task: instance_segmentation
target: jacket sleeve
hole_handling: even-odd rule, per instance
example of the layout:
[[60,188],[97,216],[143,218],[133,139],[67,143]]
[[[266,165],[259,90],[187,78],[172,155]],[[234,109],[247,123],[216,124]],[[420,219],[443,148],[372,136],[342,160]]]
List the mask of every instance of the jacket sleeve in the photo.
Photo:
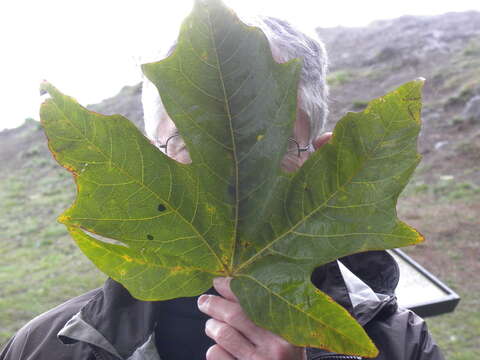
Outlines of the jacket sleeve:
[[381,360],[444,360],[443,355],[431,336],[424,320],[410,310],[404,309],[399,309],[392,315],[384,319],[376,319],[367,325],[365,328],[367,332],[379,349],[380,353],[376,359]]
[[25,348],[28,338],[28,332],[25,336],[20,336],[16,335],[11,338],[4,347],[0,351],[0,360],[19,360],[24,358],[24,352]]
[[13,358],[10,355],[11,351],[11,347],[14,340],[14,337],[12,337],[4,346],[0,351],[0,360],[9,360]]
[[59,331],[72,316],[79,311],[81,307],[100,290],[97,289],[72,299],[34,318],[20,329],[7,343],[0,351],[0,360],[28,360],[33,359],[37,360],[68,359],[88,359],[91,352],[90,346],[81,343],[65,346],[58,340],[57,335]]

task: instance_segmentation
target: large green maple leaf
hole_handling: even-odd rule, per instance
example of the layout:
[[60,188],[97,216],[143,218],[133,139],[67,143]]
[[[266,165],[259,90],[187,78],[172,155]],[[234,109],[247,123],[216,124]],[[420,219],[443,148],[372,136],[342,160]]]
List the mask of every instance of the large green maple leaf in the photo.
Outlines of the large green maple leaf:
[[297,86],[301,62],[296,60],[281,65],[274,61],[266,38],[259,29],[247,26],[217,0],[196,2],[194,10],[183,24],[174,54],[159,62],[143,65],[144,74],[158,87],[164,104],[185,142],[192,160],[191,164],[182,164],[170,159],[149,142],[128,120],[120,116],[105,116],[88,111],[46,82],[41,87],[51,95],[41,108],[41,116],[51,150],[58,162],[73,173],[78,189],[76,201],[60,218],[84,253],[104,272],[124,285],[134,297],[145,300],[158,300],[197,295],[209,289],[215,276],[231,276],[233,289],[245,311],[255,323],[280,335],[293,344],[325,348],[335,352],[372,357],[378,352],[360,325],[339,305],[312,285],[309,277],[316,267],[352,253],[405,246],[423,240],[419,233],[396,218],[396,200],[419,161],[416,145],[420,122],[422,80],[411,82],[372,102],[363,113],[348,113],[336,126],[332,140],[318,151],[295,173],[284,173],[280,166],[295,119]]

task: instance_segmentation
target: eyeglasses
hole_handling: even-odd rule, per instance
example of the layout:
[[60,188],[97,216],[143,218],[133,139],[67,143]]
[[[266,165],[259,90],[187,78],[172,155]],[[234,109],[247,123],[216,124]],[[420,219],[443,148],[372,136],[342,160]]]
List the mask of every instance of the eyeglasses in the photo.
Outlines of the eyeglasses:
[[164,149],[166,154],[168,155],[168,144],[170,140],[176,137],[180,136],[180,134],[176,133],[175,134],[168,137],[164,144],[162,144],[158,138],[154,139],[152,142],[155,146],[161,149]]
[[[302,147],[300,145],[295,139],[291,138],[288,139],[289,143],[287,153],[292,154],[296,154],[297,157],[300,157],[302,152],[306,152],[311,150],[312,146],[311,144],[307,144],[306,146]],[[165,154],[169,155],[168,154],[168,145],[169,141],[173,138],[181,135],[177,133],[168,137],[164,144],[159,144],[159,141],[157,140],[154,141],[156,146],[157,146],[161,149],[165,149]]]
[[[169,137],[167,139],[165,143],[166,144],[161,144],[157,146],[161,149],[165,149],[165,154],[168,155],[168,144],[169,142],[172,138],[180,136],[181,135],[177,133],[173,135],[172,135]],[[157,143],[158,141],[159,140],[154,141]]]
[[306,152],[311,150],[312,149],[312,145],[310,144],[305,145],[307,146],[301,147],[300,145],[295,139],[291,138],[288,139],[289,142],[287,152],[289,154],[296,154],[298,158],[299,157],[300,157],[302,152]]

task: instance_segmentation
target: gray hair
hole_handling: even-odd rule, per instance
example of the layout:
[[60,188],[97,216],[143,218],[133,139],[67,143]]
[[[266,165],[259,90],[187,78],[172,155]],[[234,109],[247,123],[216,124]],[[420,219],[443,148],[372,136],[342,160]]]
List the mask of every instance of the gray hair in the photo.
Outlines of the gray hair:
[[[324,130],[328,113],[327,99],[328,95],[328,88],[326,83],[327,57],[324,45],[320,40],[299,31],[286,21],[270,17],[256,17],[245,21],[249,25],[259,27],[264,33],[269,42],[273,57],[276,61],[281,63],[297,58],[301,58],[303,62],[298,88],[297,107],[307,114],[310,126],[310,143]],[[144,110],[145,133],[153,140],[158,141],[160,136],[157,130],[168,128],[161,124],[161,119],[165,118],[166,112],[156,88],[148,79],[144,76],[142,94],[142,101]],[[175,45],[168,51],[167,56],[173,52]],[[170,123],[170,128],[174,129],[174,124]]]

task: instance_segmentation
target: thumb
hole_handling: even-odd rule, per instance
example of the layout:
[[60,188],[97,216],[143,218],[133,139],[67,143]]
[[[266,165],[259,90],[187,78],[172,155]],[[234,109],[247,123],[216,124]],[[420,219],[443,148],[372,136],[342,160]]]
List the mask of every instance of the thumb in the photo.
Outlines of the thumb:
[[313,142],[313,146],[315,151],[328,142],[329,142],[332,137],[332,132],[327,132],[317,137]]

